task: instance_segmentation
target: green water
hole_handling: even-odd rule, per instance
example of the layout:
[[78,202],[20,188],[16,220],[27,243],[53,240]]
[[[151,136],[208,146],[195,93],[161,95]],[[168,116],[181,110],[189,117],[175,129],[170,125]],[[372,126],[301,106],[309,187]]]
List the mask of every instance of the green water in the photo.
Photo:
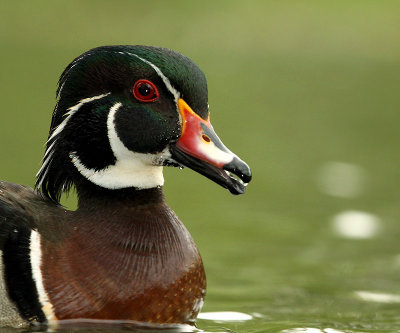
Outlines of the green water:
[[[151,1],[70,1],[66,2],[26,1],[15,2],[0,0],[0,95],[1,105],[0,128],[0,179],[31,185],[40,163],[54,105],[56,81],[63,69],[73,58],[89,48],[106,44],[145,44],[166,46],[181,52],[193,59],[205,72],[209,83],[211,119],[223,142],[252,167],[254,179],[243,196],[235,197],[208,180],[188,170],[169,169],[165,171],[167,200],[191,232],[202,254],[208,278],[208,290],[203,312],[234,311],[251,315],[253,319],[241,322],[198,320],[198,328],[212,332],[301,332],[300,328],[309,328],[308,332],[392,332],[400,330],[400,227],[399,223],[400,177],[399,131],[400,111],[400,3],[395,1],[337,1],[333,3],[318,1]],[[337,214],[354,210],[367,214],[376,228],[359,239],[334,229],[334,218]],[[73,207],[75,199],[71,198],[64,202]],[[346,225],[358,224],[354,219],[348,219]]]

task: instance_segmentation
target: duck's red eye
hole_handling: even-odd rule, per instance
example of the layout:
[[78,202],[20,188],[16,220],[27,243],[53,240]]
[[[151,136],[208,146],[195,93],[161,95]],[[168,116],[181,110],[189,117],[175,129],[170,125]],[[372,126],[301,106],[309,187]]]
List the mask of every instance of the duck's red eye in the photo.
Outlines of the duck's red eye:
[[152,82],[147,80],[142,79],[137,81],[134,85],[133,90],[133,94],[136,99],[143,102],[150,102],[154,101],[158,99],[159,95],[158,91],[156,87]]

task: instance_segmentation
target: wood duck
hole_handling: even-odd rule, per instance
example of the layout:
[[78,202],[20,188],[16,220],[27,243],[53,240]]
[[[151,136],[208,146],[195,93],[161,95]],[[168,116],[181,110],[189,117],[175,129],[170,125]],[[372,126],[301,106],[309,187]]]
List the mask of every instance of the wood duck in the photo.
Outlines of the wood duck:
[[[141,46],[105,46],[90,50],[75,59],[62,73],[57,90],[57,102],[53,113],[48,141],[41,168],[37,174],[36,189],[0,181],[0,244],[2,252],[1,269],[4,277],[0,281],[0,325],[55,325],[82,320],[118,321],[152,325],[193,324],[202,306],[206,287],[205,273],[199,252],[190,234],[166,203],[163,193],[163,166],[188,167],[210,179],[235,194],[242,194],[251,177],[250,167],[225,147],[214,131],[209,119],[207,83],[204,74],[192,61],[180,54],[164,48]],[[74,186],[78,196],[78,208],[74,211],[67,210],[59,204],[61,194],[69,191]]]

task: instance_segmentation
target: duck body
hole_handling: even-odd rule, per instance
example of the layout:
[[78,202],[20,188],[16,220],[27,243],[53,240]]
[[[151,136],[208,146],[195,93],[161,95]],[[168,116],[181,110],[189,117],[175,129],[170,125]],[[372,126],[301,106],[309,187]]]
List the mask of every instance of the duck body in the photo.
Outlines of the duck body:
[[[235,194],[244,193],[244,185],[231,172],[245,182],[251,181],[251,173],[247,165],[225,147],[213,131],[208,115],[207,90],[204,75],[190,60],[170,50],[140,46],[110,46],[91,50],[74,60],[66,69],[60,79],[57,104],[54,110],[47,147],[35,189],[0,181],[0,248],[2,252],[1,269],[4,277],[0,282],[0,325],[18,326],[37,325],[57,325],[74,320],[105,320],[132,322],[151,325],[182,324],[193,325],[204,301],[206,280],[201,256],[189,232],[166,203],[162,190],[163,185],[162,166],[186,166],[206,176]],[[74,211],[67,210],[58,203],[61,194],[74,186],[78,195],[78,208]]]
[[[73,212],[55,206],[30,189],[3,182],[0,186],[1,191],[13,192],[18,198],[18,203],[8,202],[8,209],[13,217],[23,213],[27,221],[15,221],[3,240],[3,264],[7,286],[12,293],[0,295],[11,299],[18,316],[14,316],[13,326],[23,325],[28,321],[36,324],[73,319],[93,319],[134,321],[148,323],[180,323],[193,324],[203,303],[206,287],[206,281],[202,260],[195,244],[188,231],[165,202],[161,188],[141,190],[124,189],[117,191],[102,190],[100,196],[91,196],[87,203],[83,198],[78,209]],[[27,214],[22,197],[27,198],[27,204],[31,206],[33,202],[46,215],[43,219]],[[10,324],[10,316],[4,316],[2,322]],[[3,197],[2,210],[6,206]]]

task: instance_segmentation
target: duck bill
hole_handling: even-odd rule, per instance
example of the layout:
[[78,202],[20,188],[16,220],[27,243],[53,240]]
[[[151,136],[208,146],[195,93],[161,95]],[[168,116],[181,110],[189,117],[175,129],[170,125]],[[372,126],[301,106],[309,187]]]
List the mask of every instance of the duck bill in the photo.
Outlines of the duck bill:
[[227,189],[233,194],[240,194],[244,193],[246,185],[251,179],[251,172],[249,166],[229,150],[222,142],[214,131],[209,119],[205,120],[195,113],[183,99],[178,99],[178,107],[182,122],[182,132],[178,141],[170,148],[171,152],[171,157],[179,164],[188,167],[212,180],[223,187]]

